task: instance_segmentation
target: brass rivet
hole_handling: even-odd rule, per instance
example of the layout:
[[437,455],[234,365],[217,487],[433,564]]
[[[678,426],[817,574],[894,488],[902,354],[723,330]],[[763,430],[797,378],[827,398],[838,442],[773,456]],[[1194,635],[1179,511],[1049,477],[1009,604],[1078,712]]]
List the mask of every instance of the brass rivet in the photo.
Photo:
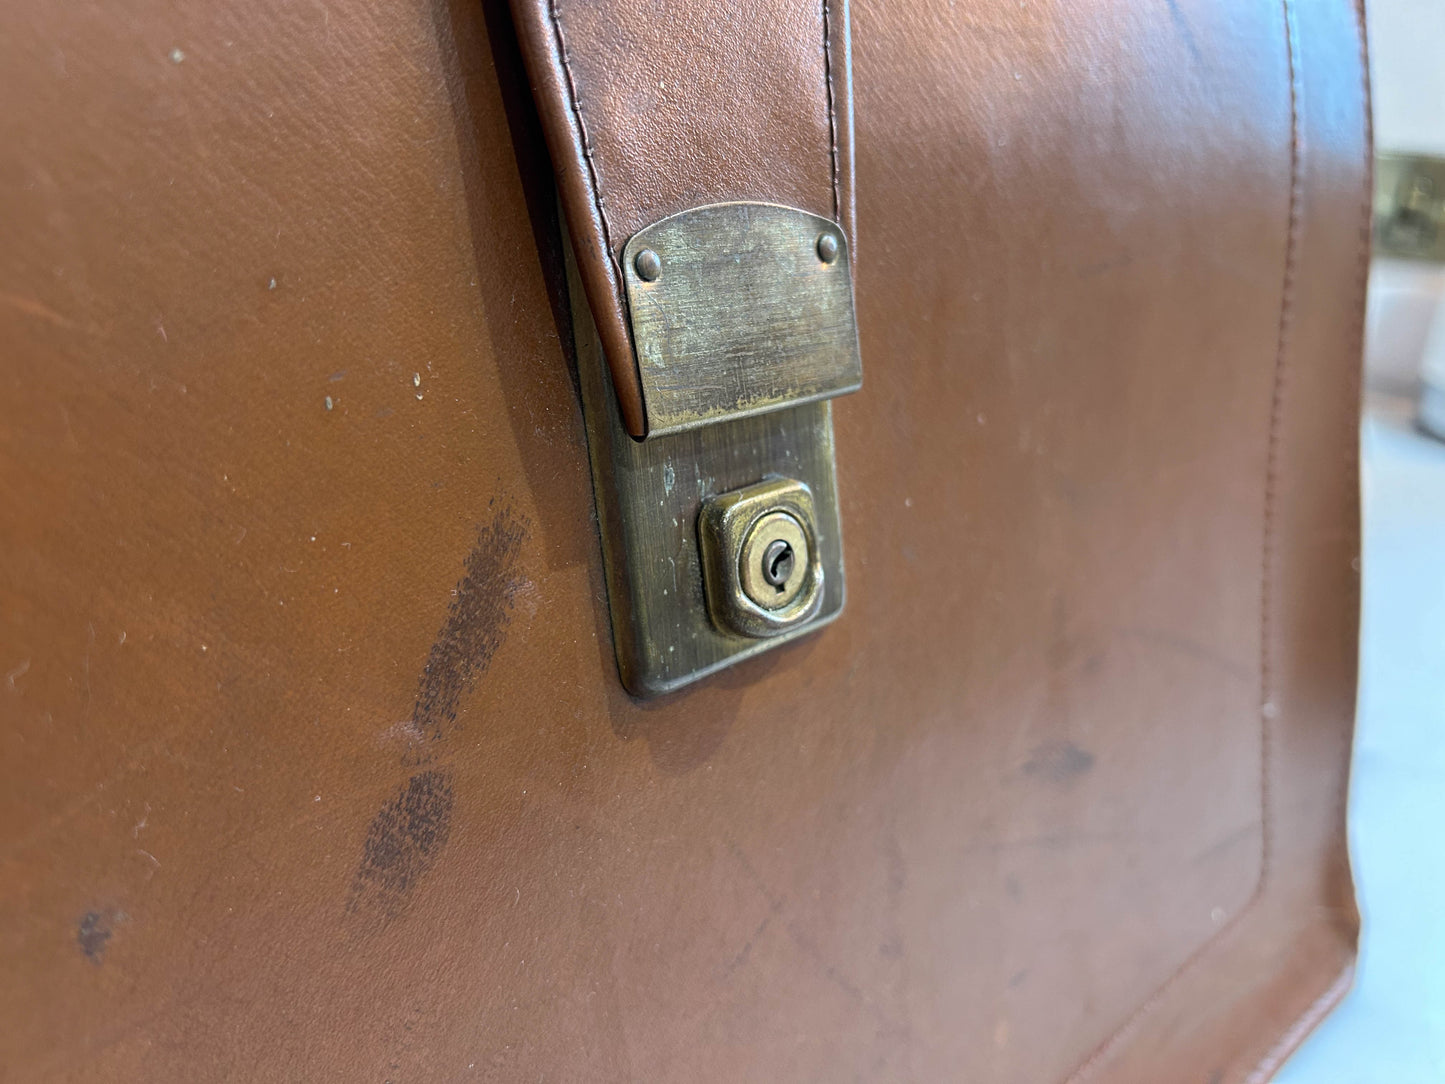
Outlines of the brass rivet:
[[650,249],[644,249],[635,256],[634,264],[637,274],[645,281],[654,281],[660,276],[661,264],[660,258],[656,252]]
[[817,238],[817,252],[821,260],[825,263],[831,264],[836,260],[839,250],[838,240],[832,233],[824,232]]

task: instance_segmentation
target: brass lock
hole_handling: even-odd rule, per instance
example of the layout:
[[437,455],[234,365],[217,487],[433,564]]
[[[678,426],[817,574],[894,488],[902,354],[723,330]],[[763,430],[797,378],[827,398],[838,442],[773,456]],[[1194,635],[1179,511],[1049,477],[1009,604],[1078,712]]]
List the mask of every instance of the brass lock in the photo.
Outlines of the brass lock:
[[816,615],[823,599],[824,574],[816,538],[816,518],[812,492],[803,482],[778,478],[714,497],[705,502],[699,517],[699,539],[708,607],[714,623],[727,632],[755,638],[775,637],[807,622]]
[[811,552],[804,528],[789,512],[774,511],[766,514],[749,530],[738,559],[743,591],[752,602],[770,611],[784,608],[799,595],[806,579],[806,563]]

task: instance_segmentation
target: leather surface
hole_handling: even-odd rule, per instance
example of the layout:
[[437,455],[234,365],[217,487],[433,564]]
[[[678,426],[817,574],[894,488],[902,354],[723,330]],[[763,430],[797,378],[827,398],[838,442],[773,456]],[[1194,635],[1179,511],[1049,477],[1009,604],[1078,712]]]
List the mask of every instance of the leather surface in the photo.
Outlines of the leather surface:
[[614,669],[545,152],[507,10],[468,2],[229,8],[134,0],[19,7],[0,41],[0,315],[0,773],[0,1077],[31,1082],[391,1079],[1261,1081],[1347,983],[1357,927],[1343,837],[1357,614],[1356,384],[1366,251],[1368,130],[1359,16],[1349,3],[857,4],[853,12],[859,247],[856,282],[868,388],[835,406],[850,599],[834,627],[675,697],[643,706],[622,693]]
[[624,423],[635,436],[646,435],[645,422],[619,263],[625,242],[642,228],[683,210],[712,203],[745,200],[781,203],[839,222],[853,239],[853,171],[847,4],[841,0],[774,0],[740,5],[727,0],[675,4],[656,0],[513,0],[512,7],[534,85],[578,262],[619,398]]

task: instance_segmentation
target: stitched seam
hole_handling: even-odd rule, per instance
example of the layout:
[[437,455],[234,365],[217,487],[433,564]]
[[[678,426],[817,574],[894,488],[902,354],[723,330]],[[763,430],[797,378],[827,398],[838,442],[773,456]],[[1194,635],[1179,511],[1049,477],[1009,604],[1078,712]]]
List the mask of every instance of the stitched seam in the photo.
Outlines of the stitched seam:
[[824,69],[830,133],[830,152],[832,179],[832,190],[835,221],[841,221],[841,202],[839,182],[839,164],[838,133],[832,63],[830,6],[828,0],[822,0]]
[[549,0],[548,8],[570,99],[570,107],[576,118],[581,141],[583,157],[587,167],[594,205],[598,213],[608,260],[613,261],[613,246],[600,188],[600,181],[593,158],[592,145],[588,134],[575,78],[570,63],[561,21],[557,0]]
[[1274,561],[1277,509],[1280,430],[1286,387],[1287,357],[1293,331],[1303,183],[1300,166],[1301,144],[1299,117],[1300,80],[1298,54],[1298,32],[1293,0],[1282,0],[1286,27],[1289,63],[1291,127],[1291,177],[1286,261],[1274,373],[1267,458],[1261,582],[1260,712],[1261,720],[1261,818],[1266,830],[1262,833],[1260,881],[1255,895],[1262,895],[1272,869],[1273,846],[1268,829],[1269,823],[1273,720],[1278,716],[1278,706],[1274,701],[1274,657],[1270,638],[1275,626]]
[[1143,1021],[1216,944],[1232,932],[1263,898],[1271,862],[1269,785],[1271,721],[1278,710],[1268,697],[1272,689],[1271,656],[1268,637],[1272,626],[1273,587],[1272,574],[1280,422],[1284,395],[1284,372],[1292,329],[1302,200],[1301,141],[1299,117],[1300,85],[1296,23],[1292,0],[1281,0],[1284,16],[1289,82],[1290,129],[1290,187],[1282,291],[1272,382],[1266,456],[1261,578],[1260,709],[1261,784],[1260,789],[1261,840],[1259,878],[1247,903],[1223,927],[1191,953],[1147,999],[1065,1079],[1067,1084],[1084,1081],[1102,1060],[1135,1032]]
[[[1360,94],[1366,155],[1357,244],[1355,289],[1357,299],[1351,342],[1362,343],[1365,319],[1365,299],[1372,247],[1373,192],[1374,186],[1372,91],[1368,58],[1368,32],[1363,0],[1354,0],[1351,6],[1355,17],[1361,77]],[[1272,1078],[1276,1071],[1326,1014],[1343,1000],[1353,980],[1354,966],[1352,962],[1265,1055],[1246,1079],[1246,1084],[1262,1084]],[[1345,819],[1348,789],[1343,787],[1335,810],[1337,823]],[[1358,404],[1360,371],[1358,366],[1351,368],[1353,397]],[[1354,491],[1359,494],[1359,460],[1357,452],[1351,473]],[[1358,421],[1346,422],[1346,438],[1358,441]],[[1351,738],[1347,733],[1345,751],[1348,755]],[[1350,417],[1357,419],[1357,412],[1350,412]]]
[[1283,1034],[1265,1056],[1245,1078],[1244,1084],[1269,1084],[1277,1071],[1317,1024],[1340,1002],[1350,989],[1354,976],[1354,965],[1346,966],[1331,984],[1311,1004]]

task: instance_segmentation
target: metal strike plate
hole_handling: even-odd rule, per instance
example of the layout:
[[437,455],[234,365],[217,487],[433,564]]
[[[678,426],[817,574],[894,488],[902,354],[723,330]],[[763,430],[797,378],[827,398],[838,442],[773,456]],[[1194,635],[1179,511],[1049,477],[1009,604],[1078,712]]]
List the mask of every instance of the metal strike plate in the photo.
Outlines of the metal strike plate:
[[650,439],[707,425],[716,421],[758,415],[851,392],[860,388],[862,376],[846,237],[834,222],[801,210],[766,203],[738,202],[697,207],[662,220],[634,234],[623,250],[623,272]]
[[1374,203],[1374,242],[1376,251],[1388,256],[1445,262],[1445,159],[1416,155],[1381,153],[1376,156]]
[[[635,440],[624,430],[591,313],[569,247],[568,274],[580,381],[617,661],[624,686],[640,697],[670,692],[735,663],[805,635],[836,618],[844,605],[843,557],[834,459],[831,403],[814,401]],[[781,508],[806,523],[807,567],[816,573],[816,590],[799,609],[774,615],[773,627],[746,632],[709,604],[700,527],[705,507],[717,513],[733,507],[722,542],[740,556],[760,518]],[[739,491],[755,499],[739,512]],[[781,477],[789,480],[780,493],[768,489]],[[795,602],[790,594],[781,610]]]

